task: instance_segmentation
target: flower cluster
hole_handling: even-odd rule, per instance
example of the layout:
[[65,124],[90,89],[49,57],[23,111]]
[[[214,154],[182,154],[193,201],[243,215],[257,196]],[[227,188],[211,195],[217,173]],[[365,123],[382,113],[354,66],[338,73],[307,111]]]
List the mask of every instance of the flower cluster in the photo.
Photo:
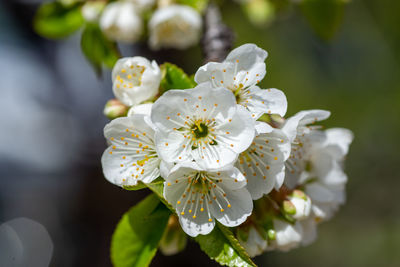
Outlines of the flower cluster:
[[85,3],[82,7],[82,14],[86,21],[93,23],[98,23],[104,34],[111,40],[123,43],[131,44],[140,40],[144,34],[144,25],[147,23],[149,38],[149,45],[152,49],[157,50],[161,48],[168,48],[185,49],[198,43],[202,28],[202,19],[200,13],[195,9],[186,5],[172,4],[172,1],[158,1],[158,3],[154,0],[119,0],[106,3],[104,2],[92,1]]
[[164,184],[163,197],[174,209],[184,232],[193,237],[210,233],[218,222],[229,227],[235,227],[235,234],[252,257],[271,249],[287,250],[302,244],[309,244],[315,237],[317,223],[329,219],[344,200],[344,188],[347,178],[343,170],[343,161],[352,140],[352,133],[345,129],[330,129],[325,131],[314,123],[328,117],[331,113],[321,110],[303,111],[285,120],[287,101],[283,92],[277,89],[262,89],[256,85],[265,77],[267,52],[253,44],[245,44],[232,51],[222,63],[211,62],[199,68],[194,77],[197,87],[181,90],[169,90],[160,95],[159,86],[161,78],[160,69],[156,63],[141,57],[123,58],[116,63],[112,75],[114,93],[118,100],[130,108],[127,116],[114,119],[103,129],[109,145],[103,155],[102,163],[105,176],[110,182],[123,187],[150,183],[161,176]]

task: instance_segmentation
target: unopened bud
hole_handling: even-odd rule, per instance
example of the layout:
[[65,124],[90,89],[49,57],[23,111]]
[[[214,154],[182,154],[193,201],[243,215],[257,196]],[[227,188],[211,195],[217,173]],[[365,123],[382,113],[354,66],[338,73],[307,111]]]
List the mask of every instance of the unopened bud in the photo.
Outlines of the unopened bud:
[[267,232],[267,236],[269,240],[275,240],[276,238],[276,231],[273,229],[269,229]]
[[106,117],[110,119],[114,119],[119,117],[126,116],[126,115],[128,111],[129,107],[120,102],[119,100],[115,99],[110,99],[106,104],[103,112]]
[[104,9],[106,3],[102,1],[89,1],[91,2],[87,2],[82,6],[81,11],[83,17],[86,21],[91,22],[97,22],[103,9]]
[[303,220],[309,217],[309,216],[311,212],[311,200],[305,195],[303,191],[298,190],[294,190],[290,197],[289,198],[290,202],[294,205],[296,212],[292,216],[294,219],[299,220]]
[[306,195],[303,191],[297,189],[293,191],[291,195],[293,197],[301,198],[302,199],[307,200],[307,196]]
[[283,201],[283,211],[288,214],[291,215],[297,214],[296,213],[296,209],[295,205],[290,201],[287,200]]

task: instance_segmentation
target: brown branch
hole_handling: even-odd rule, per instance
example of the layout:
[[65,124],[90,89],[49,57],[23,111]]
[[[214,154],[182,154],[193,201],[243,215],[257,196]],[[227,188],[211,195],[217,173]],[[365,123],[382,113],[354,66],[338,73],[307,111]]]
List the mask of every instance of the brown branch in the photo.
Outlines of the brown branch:
[[234,32],[222,22],[221,15],[218,7],[213,4],[209,4],[206,11],[204,18],[204,29],[203,36],[201,42],[202,49],[205,63],[213,61],[215,62],[219,62],[223,61],[233,46],[234,38]]

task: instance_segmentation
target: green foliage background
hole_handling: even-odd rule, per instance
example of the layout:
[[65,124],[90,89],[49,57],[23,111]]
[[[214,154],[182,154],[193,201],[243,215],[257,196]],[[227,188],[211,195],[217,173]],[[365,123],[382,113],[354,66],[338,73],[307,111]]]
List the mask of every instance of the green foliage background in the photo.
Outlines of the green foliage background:
[[355,0],[347,5],[339,32],[331,42],[323,42],[315,36],[298,12],[294,12],[295,16],[277,21],[267,28],[253,28],[249,22],[237,19],[241,12],[228,6],[224,10],[224,18],[237,32],[237,44],[253,42],[268,50],[267,67],[267,74],[260,86],[279,88],[286,93],[289,103],[288,116],[302,109],[320,108],[332,110],[332,117],[324,123],[328,127],[345,127],[351,129],[356,135],[348,156],[346,167],[349,178],[347,202],[333,219],[319,227],[319,238],[313,245],[285,253],[275,252],[266,254],[256,259],[256,263],[265,266],[398,266],[400,259],[400,210],[396,200],[399,193],[400,179],[399,151],[400,145],[400,33],[399,2],[388,0],[377,1],[369,0]]

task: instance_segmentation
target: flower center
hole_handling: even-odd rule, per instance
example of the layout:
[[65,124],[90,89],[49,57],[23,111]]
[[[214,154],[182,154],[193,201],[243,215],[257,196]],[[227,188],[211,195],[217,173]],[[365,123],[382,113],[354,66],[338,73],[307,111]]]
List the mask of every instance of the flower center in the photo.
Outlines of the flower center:
[[116,80],[120,82],[117,84],[117,88],[123,87],[124,88],[131,88],[136,87],[141,85],[142,80],[142,76],[146,68],[145,66],[137,65],[132,65],[128,67],[130,68],[122,69],[121,71],[121,75],[116,76]]
[[208,127],[205,123],[197,121],[197,122],[194,123],[191,128],[193,134],[196,139],[199,139],[207,136],[208,134]]
[[234,95],[236,99],[236,101],[238,104],[242,102],[240,101],[243,101],[244,86],[241,82],[239,85],[240,86],[236,86],[235,84],[234,88],[229,88],[232,92]]

